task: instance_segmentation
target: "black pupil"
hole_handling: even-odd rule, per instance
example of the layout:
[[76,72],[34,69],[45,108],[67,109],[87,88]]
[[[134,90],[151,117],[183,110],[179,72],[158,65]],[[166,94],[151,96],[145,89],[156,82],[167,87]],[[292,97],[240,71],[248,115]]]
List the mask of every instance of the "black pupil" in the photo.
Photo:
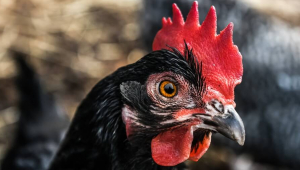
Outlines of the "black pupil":
[[171,83],[169,83],[165,85],[164,88],[165,92],[169,94],[172,94],[174,91],[175,90],[173,84]]

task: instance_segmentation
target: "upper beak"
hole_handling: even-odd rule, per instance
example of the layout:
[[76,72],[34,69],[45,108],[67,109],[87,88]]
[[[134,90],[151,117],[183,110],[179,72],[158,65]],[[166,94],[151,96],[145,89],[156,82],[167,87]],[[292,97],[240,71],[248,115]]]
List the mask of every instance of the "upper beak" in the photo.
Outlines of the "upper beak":
[[241,145],[244,145],[245,139],[245,131],[243,122],[238,114],[233,107],[234,106],[227,106],[223,115],[219,115],[212,117],[212,121],[217,125],[216,130],[218,132],[231,139],[235,141]]
[[233,106],[229,105],[230,106],[226,106],[223,113],[212,115],[212,117],[202,116],[201,117],[204,122],[205,125],[201,125],[207,127],[208,127],[213,130],[214,130],[235,141],[241,145],[244,145],[245,139],[245,132],[244,125],[240,117],[236,111],[235,110]]

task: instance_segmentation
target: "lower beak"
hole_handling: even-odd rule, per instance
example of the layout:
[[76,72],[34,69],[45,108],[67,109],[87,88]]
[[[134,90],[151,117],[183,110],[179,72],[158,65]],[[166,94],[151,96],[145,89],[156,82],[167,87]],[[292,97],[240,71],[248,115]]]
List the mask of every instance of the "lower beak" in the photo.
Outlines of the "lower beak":
[[233,106],[230,105],[225,107],[224,112],[225,113],[215,114],[210,117],[206,117],[210,114],[208,112],[205,116],[201,116],[201,118],[204,122],[204,124],[200,125],[203,128],[207,128],[216,131],[225,136],[235,141],[241,145],[244,145],[245,137],[245,132],[244,125],[240,117],[236,111],[235,110]]
[[225,113],[221,115],[217,115],[213,117],[212,116],[212,121],[217,125],[216,130],[218,132],[231,139],[235,141],[241,145],[244,145],[245,137],[245,131],[243,122],[238,114],[233,107],[234,106],[227,106],[226,110],[225,108]]

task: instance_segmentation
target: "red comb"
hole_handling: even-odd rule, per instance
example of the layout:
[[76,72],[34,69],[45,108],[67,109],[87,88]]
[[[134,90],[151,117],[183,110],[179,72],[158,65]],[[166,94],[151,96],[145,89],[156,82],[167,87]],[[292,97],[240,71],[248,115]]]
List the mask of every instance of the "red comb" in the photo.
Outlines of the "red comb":
[[163,28],[157,33],[153,43],[153,50],[159,50],[168,48],[168,46],[177,48],[182,53],[184,53],[185,47],[184,40],[189,47],[193,49],[193,53],[199,62],[202,62],[202,73],[205,78],[207,87],[209,89],[204,99],[207,100],[214,98],[220,99],[223,103],[233,103],[235,86],[241,82],[243,72],[242,57],[237,47],[233,43],[232,37],[233,29],[233,23],[231,23],[218,35],[216,34],[217,22],[216,10],[212,5],[202,25],[199,24],[198,4],[195,0],[185,22],[179,9],[176,4],[173,4],[173,21],[169,18],[163,18],[162,21]]

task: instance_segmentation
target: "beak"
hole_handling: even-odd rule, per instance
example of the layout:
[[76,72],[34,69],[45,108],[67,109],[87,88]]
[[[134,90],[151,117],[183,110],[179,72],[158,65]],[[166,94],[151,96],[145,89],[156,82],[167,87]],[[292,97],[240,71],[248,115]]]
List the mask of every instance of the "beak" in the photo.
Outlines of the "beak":
[[235,141],[240,145],[244,145],[245,137],[245,132],[244,125],[240,117],[236,111],[235,110],[233,106],[229,105],[227,105],[222,113],[210,115],[212,116],[208,118],[207,116],[201,116],[201,118],[204,122],[204,125],[202,125],[202,128],[207,128],[216,131],[225,136]]
[[244,145],[245,137],[245,131],[243,122],[238,114],[233,107],[234,106],[227,106],[223,115],[217,115],[212,118],[212,121],[217,125],[216,130],[216,131],[233,140],[240,144],[241,146]]

